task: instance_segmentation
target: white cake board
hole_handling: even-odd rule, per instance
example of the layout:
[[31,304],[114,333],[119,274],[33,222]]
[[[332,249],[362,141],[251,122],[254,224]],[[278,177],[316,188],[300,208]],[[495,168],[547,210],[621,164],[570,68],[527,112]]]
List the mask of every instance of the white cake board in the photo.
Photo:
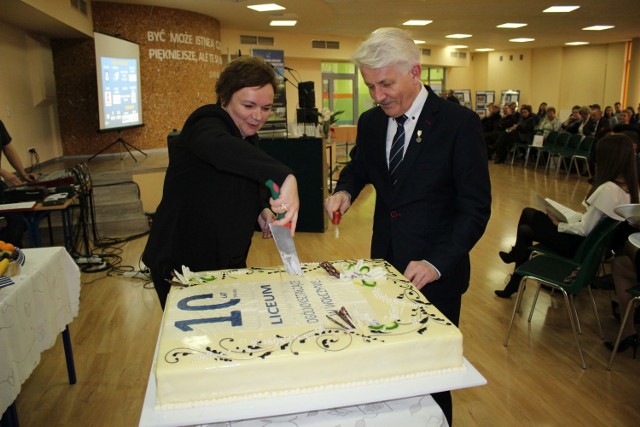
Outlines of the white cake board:
[[464,368],[458,371],[376,384],[369,384],[284,396],[247,400],[223,401],[219,404],[183,409],[167,410],[155,410],[156,388],[154,371],[155,363],[151,370],[139,425],[141,427],[169,427],[213,423],[304,412],[308,411],[342,407],[430,394],[437,392],[484,385],[488,382],[465,357]]

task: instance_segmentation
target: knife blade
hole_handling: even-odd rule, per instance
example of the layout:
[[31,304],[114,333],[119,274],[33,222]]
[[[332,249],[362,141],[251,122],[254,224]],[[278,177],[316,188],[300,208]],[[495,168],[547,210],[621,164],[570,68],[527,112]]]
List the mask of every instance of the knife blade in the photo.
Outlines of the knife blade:
[[[289,274],[302,275],[302,271],[301,264],[298,257],[294,241],[292,237],[290,228],[283,226],[278,226],[271,223],[269,226],[281,258],[284,264],[285,268]],[[271,180],[267,180],[265,184],[269,189],[274,200],[277,200],[279,196],[279,187]],[[283,218],[284,214],[277,214],[277,219]]]

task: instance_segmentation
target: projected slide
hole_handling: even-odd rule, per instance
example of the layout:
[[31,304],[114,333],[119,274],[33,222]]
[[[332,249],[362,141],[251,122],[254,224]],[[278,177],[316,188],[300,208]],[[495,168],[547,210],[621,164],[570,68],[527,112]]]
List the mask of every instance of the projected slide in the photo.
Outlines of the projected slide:
[[140,60],[139,45],[129,41],[95,32],[94,36],[96,59],[96,68],[98,92],[99,120],[99,129],[103,131],[133,127],[143,125],[140,73]]
[[140,123],[140,115],[138,99],[139,88],[138,83],[138,65],[135,59],[127,59],[100,57],[103,80],[104,114],[104,128],[122,127],[126,127]]

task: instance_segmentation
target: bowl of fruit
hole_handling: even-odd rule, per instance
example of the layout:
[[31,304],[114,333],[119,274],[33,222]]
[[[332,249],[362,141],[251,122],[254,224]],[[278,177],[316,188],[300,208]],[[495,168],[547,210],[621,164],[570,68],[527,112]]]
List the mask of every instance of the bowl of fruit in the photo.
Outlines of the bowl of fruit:
[[10,243],[6,242],[0,240],[0,276],[5,276],[12,277],[20,273],[20,267],[24,265],[25,259],[24,253],[21,250]]

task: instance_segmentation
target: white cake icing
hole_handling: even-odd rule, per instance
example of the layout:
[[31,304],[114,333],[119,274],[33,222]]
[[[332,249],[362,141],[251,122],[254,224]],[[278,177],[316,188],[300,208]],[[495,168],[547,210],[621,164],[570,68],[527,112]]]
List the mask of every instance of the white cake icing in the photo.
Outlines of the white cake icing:
[[[331,262],[341,274],[340,278],[332,277],[317,263],[303,264],[303,276],[290,276],[280,268],[257,268],[198,273],[189,278],[194,286],[172,288],[166,305],[155,371],[157,387],[157,406],[163,409],[201,405],[218,399],[240,399],[346,386],[351,384],[383,381],[462,368],[462,334],[396,270],[383,260]],[[336,314],[344,307],[348,314]]]

